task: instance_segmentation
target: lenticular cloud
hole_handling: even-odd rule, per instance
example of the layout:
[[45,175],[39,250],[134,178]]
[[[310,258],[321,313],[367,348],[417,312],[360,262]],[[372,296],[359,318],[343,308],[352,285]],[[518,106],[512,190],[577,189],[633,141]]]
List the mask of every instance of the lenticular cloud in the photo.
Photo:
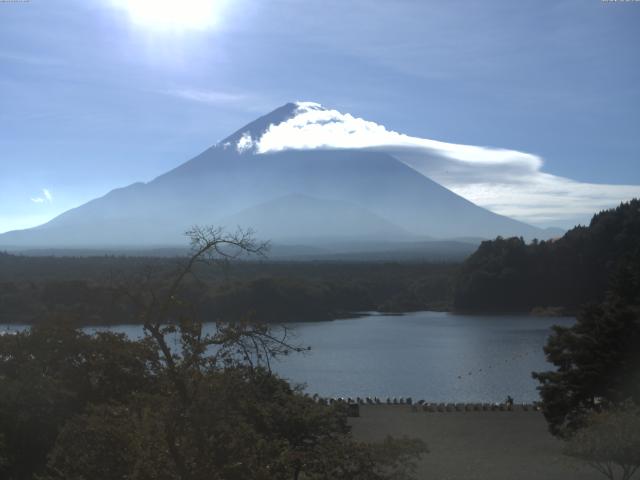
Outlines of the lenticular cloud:
[[[381,125],[310,102],[298,102],[295,114],[284,122],[269,126],[259,139],[254,140],[251,145],[257,154],[292,149],[302,150],[336,148],[384,150],[419,172],[475,203],[491,210],[529,223],[567,227],[579,222],[585,222],[596,211],[607,208],[640,195],[640,186],[584,183],[542,172],[544,161],[536,155],[513,150],[448,143],[405,135],[388,129]],[[247,141],[237,147],[247,150]]]

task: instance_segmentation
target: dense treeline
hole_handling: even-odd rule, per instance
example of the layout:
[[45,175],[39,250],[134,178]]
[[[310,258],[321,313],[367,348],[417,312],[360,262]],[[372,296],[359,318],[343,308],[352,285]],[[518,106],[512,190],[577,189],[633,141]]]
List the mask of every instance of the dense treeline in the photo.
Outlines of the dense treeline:
[[[220,264],[220,269],[196,268],[196,277],[184,286],[203,317],[213,321],[217,319],[238,320],[250,316],[264,322],[328,320],[357,312],[374,310],[399,312],[429,309],[443,310],[451,307],[452,283],[457,268],[456,264],[423,263],[299,262],[237,261]],[[126,283],[140,285],[149,284],[160,290],[184,259],[106,256],[98,257],[28,257],[0,254],[0,323],[37,323],[53,318],[73,319],[80,324],[113,324],[134,322],[134,308],[130,301],[116,286]]]
[[559,239],[526,244],[522,238],[500,238],[482,243],[477,251],[464,262],[456,281],[454,297],[454,308],[459,311],[510,312],[552,307],[565,313],[575,313],[584,303],[598,303],[603,301],[610,281],[614,275],[638,275],[640,262],[640,200],[635,199],[616,208],[596,214],[587,227],[579,226],[571,230]]

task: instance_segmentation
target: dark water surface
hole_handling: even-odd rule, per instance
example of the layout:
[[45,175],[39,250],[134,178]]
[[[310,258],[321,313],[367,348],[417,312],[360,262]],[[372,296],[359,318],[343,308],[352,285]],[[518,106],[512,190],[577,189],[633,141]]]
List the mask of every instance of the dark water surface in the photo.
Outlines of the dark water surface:
[[[554,324],[569,326],[576,321],[571,318],[520,316],[493,316],[459,315],[436,312],[418,312],[398,316],[373,314],[357,318],[322,322],[289,324],[296,334],[295,342],[312,348],[310,352],[284,358],[272,365],[280,375],[296,383],[306,383],[308,393],[335,397],[377,396],[383,399],[387,397],[408,397],[436,402],[498,402],[510,395],[518,402],[537,401],[536,383],[531,377],[531,372],[549,369],[542,348]],[[142,334],[142,327],[125,325],[111,328],[135,339]],[[0,326],[0,331],[15,327]]]
[[282,362],[275,368],[284,376],[294,381],[307,382],[309,392],[329,396],[349,396],[408,397],[438,402],[494,402],[503,400],[509,394],[518,402],[537,400],[536,382],[531,378],[531,371],[550,369],[550,365],[545,361],[543,347],[554,323],[569,326],[576,321],[570,318],[519,316],[489,316],[457,315],[435,312],[419,312],[400,316],[374,315],[361,318],[323,323],[296,324],[299,341],[312,347],[311,353],[295,356]]

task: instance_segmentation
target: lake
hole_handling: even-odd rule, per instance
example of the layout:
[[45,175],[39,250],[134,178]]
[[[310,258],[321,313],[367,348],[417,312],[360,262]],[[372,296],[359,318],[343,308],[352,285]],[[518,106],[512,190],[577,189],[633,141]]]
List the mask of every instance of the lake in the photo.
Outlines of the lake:
[[[490,316],[460,315],[438,312],[417,312],[401,315],[368,314],[358,318],[321,322],[288,324],[296,334],[296,343],[311,347],[311,351],[286,357],[274,363],[273,367],[280,375],[296,383],[306,383],[308,393],[334,397],[377,396],[384,400],[388,397],[409,397],[435,402],[500,402],[510,394],[516,402],[528,402],[538,400],[535,382],[530,372],[551,369],[544,357],[543,348],[554,324],[569,326],[575,322],[573,318],[518,315]],[[136,338],[143,334],[140,326],[118,326],[111,328]],[[0,326],[1,330],[16,327]]]

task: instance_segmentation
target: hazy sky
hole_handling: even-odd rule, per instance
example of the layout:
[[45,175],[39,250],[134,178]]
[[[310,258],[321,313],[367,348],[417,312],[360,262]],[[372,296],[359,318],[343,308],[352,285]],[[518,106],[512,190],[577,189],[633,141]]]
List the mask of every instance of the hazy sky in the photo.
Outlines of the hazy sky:
[[438,1],[364,0],[212,0],[31,0],[24,3],[0,1],[0,231],[33,226],[116,187],[147,180],[183,162],[255,118],[290,100],[312,100],[409,135],[454,143],[499,147],[531,153],[544,160],[544,172],[584,182],[640,185],[640,2],[604,2],[600,0]]

